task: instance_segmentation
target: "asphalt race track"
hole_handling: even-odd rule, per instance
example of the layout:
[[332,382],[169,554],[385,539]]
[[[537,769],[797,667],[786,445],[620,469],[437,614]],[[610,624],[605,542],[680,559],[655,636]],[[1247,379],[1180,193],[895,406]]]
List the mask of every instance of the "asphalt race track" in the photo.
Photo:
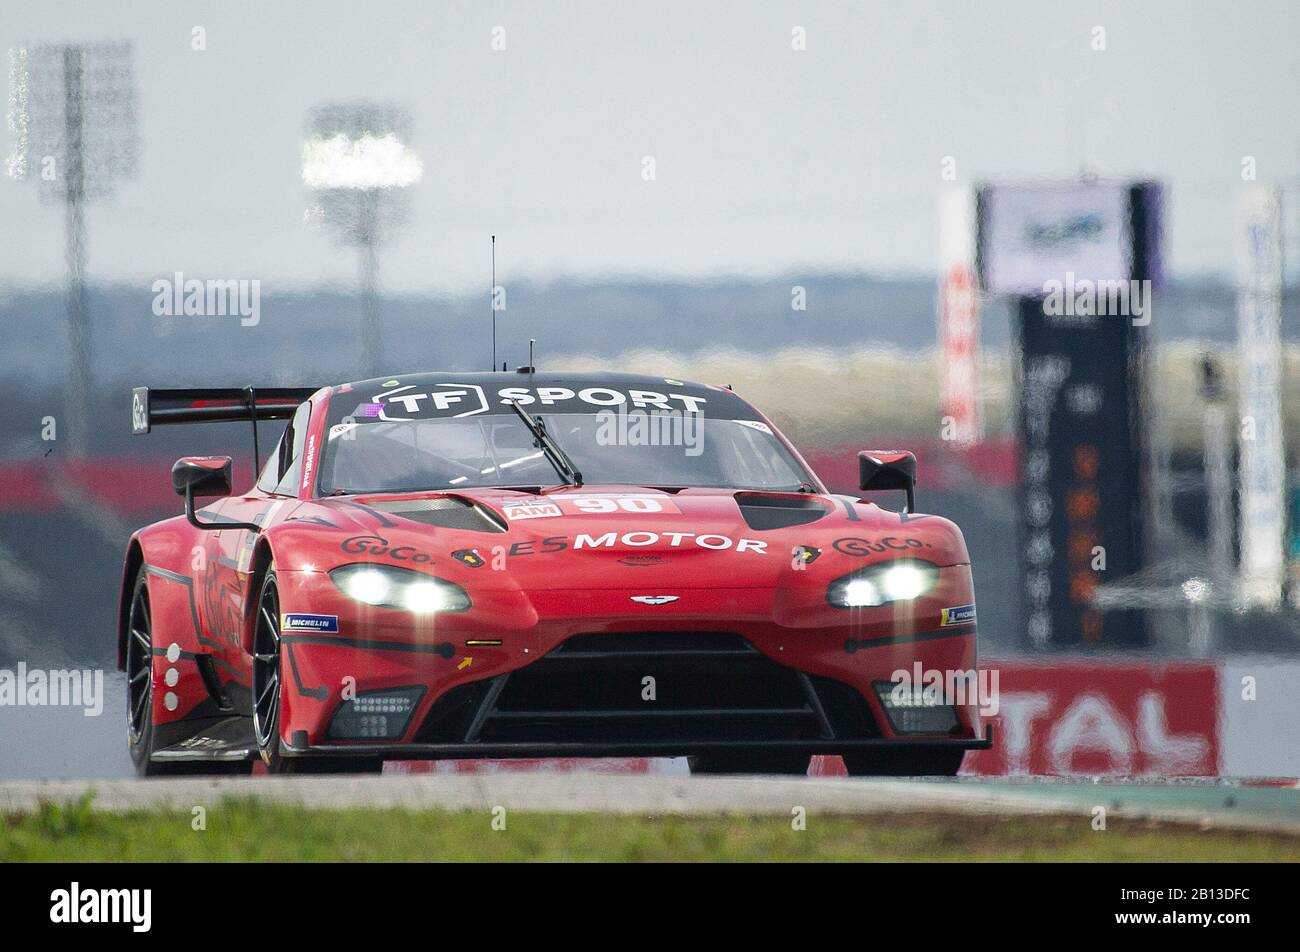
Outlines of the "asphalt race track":
[[224,797],[250,797],[317,808],[365,807],[489,811],[498,806],[514,811],[664,815],[709,814],[788,815],[796,805],[816,814],[861,815],[932,813],[979,815],[1075,815],[1087,818],[1096,806],[1105,806],[1109,817],[1184,823],[1203,829],[1230,829],[1300,833],[1300,787],[1245,787],[1221,782],[1146,783],[883,780],[836,778],[633,776],[578,771],[567,773],[501,773],[312,777],[195,778],[91,781],[11,781],[0,783],[0,812],[33,810],[43,802],[68,802],[93,790],[96,809],[125,810],[165,807],[189,810],[196,806],[216,806]]

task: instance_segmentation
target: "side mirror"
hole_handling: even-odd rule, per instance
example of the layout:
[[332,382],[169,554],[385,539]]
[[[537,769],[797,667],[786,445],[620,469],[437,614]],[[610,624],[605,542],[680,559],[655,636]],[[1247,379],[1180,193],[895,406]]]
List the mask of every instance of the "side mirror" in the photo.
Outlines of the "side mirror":
[[255,524],[232,521],[212,523],[200,522],[196,516],[194,503],[195,497],[227,496],[231,494],[232,474],[232,459],[228,457],[185,457],[178,460],[172,468],[172,481],[174,490],[185,498],[185,514],[191,525],[203,530],[242,529],[259,532],[261,528]]
[[232,459],[228,457],[185,457],[178,460],[172,468],[172,481],[175,491],[182,496],[189,494],[195,497],[224,496],[231,494]]
[[860,481],[860,490],[867,491],[904,490],[907,496],[906,511],[910,513],[915,511],[914,493],[916,480],[916,458],[912,452],[867,450],[858,453]]

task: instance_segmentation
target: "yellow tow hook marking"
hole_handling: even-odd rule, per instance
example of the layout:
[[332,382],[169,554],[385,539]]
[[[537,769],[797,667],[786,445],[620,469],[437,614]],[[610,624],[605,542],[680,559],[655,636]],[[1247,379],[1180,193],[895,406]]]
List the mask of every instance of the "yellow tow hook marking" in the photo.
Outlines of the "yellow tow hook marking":
[[472,663],[472,656],[467,656],[458,664],[458,670],[463,670],[469,667]]

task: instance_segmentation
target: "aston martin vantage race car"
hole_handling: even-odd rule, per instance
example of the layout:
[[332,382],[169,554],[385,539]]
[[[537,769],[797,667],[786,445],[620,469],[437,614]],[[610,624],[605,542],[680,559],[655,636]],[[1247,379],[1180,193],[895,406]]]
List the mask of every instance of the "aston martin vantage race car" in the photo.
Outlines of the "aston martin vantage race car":
[[916,675],[976,670],[976,620],[970,561],[962,534],[950,520],[914,513],[915,458],[908,452],[859,453],[860,489],[905,492],[899,511],[830,492],[770,420],[728,388],[636,375],[541,373],[526,367],[516,373],[422,373],[312,389],[134,390],[132,430],[176,423],[249,420],[256,454],[259,421],[289,421],[252,486],[233,494],[230,457],[183,457],[171,470],[185,513],[136,531],[126,550],[118,628],[119,662],[127,677],[129,750],[139,773],[247,771],[259,757],[271,772],[375,771],[387,760],[570,757],[688,757],[693,771],[805,773],[814,754],[840,755],[851,774],[954,774],[966,752],[992,743],[976,700],[900,689]]

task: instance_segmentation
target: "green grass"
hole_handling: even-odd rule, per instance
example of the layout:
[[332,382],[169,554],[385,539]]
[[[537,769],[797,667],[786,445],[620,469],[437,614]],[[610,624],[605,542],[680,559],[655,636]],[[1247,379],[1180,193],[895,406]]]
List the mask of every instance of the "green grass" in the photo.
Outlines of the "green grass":
[[1111,820],[1108,831],[1093,832],[1086,812],[1076,817],[990,818],[935,815],[808,816],[806,831],[792,831],[790,818],[775,816],[648,817],[587,814],[508,813],[505,831],[493,830],[490,813],[348,809],[314,810],[250,800],[227,800],[207,810],[205,831],[194,831],[190,811],[156,810],[116,813],[94,811],[89,798],[70,804],[44,804],[37,812],[0,815],[0,861],[605,861],[894,861],[898,860],[981,861],[1300,861],[1300,836],[1199,830],[1176,825]]

